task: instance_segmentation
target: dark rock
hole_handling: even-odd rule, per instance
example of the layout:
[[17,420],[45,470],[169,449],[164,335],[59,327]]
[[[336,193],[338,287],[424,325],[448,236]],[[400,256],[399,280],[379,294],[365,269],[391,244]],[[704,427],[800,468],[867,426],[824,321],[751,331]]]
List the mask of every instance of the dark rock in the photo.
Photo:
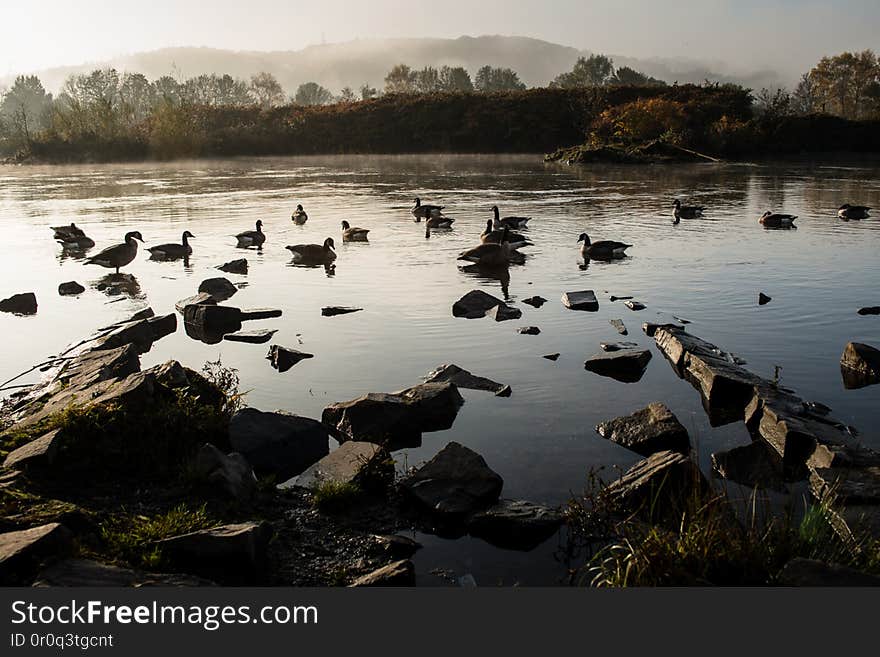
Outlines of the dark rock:
[[557,353],[555,354],[551,354],[543,356],[543,358],[551,361],[556,362],[560,358],[561,354]]
[[24,293],[20,294],[16,294],[6,299],[0,300],[0,312],[4,312],[22,315],[31,315],[36,314],[38,306],[36,297],[34,293]]
[[237,453],[225,454],[212,444],[204,444],[199,450],[195,458],[194,471],[197,478],[201,479],[218,488],[229,497],[235,500],[245,502],[251,499],[257,491],[257,479],[251,466],[243,456]]
[[62,441],[61,429],[56,429],[10,452],[2,464],[5,469],[44,468],[53,465]]
[[360,312],[364,309],[359,308],[347,307],[323,307],[322,310],[322,316],[327,317],[332,317]]
[[24,530],[0,533],[0,584],[6,585],[19,582],[25,578],[27,573],[43,559],[62,555],[72,548],[72,532],[60,523],[51,523]]
[[772,298],[763,293],[759,293],[759,305],[762,306],[769,304],[772,300]]
[[486,316],[491,318],[498,322],[507,321],[522,318],[522,311],[517,308],[512,307],[505,304],[500,304],[487,311]]
[[156,545],[165,554],[178,563],[192,567],[195,572],[208,573],[232,571],[232,575],[263,570],[267,560],[267,546],[274,532],[268,522],[246,522],[197,531],[157,541]]
[[218,303],[222,302],[229,299],[237,293],[238,288],[227,279],[222,277],[218,277],[204,280],[199,286],[198,291],[201,294],[208,294]]
[[156,586],[172,587],[213,586],[211,581],[186,575],[153,573],[133,570],[86,559],[70,558],[56,563],[41,572],[33,586],[38,587],[148,587]]
[[205,304],[197,305],[189,305],[184,308],[184,317],[186,332],[192,337],[206,342],[210,344],[215,344],[221,341],[224,335],[241,330],[242,314],[239,308]]
[[186,369],[179,362],[171,360],[157,366],[151,369],[158,383],[172,389],[184,388],[191,385],[191,381]]
[[270,341],[277,331],[275,330],[259,329],[261,330],[240,331],[224,335],[224,340],[232,342],[237,342],[253,344],[264,344]]
[[155,317],[155,313],[151,307],[147,307],[135,313],[130,317],[128,321],[131,322],[138,321]]
[[654,338],[658,330],[662,328],[671,328],[680,330],[684,330],[685,327],[673,324],[667,324],[645,323],[642,327],[644,333],[649,337]]
[[633,342],[620,342],[618,343],[601,343],[600,347],[604,352],[611,353],[633,348],[638,346],[638,344]]
[[415,568],[411,561],[407,560],[403,560],[388,565],[361,577],[354,581],[350,586],[353,587],[411,587],[415,586]]
[[563,294],[562,301],[565,306],[572,310],[577,310],[594,312],[599,310],[599,305],[595,295],[591,289],[586,291],[570,292]]
[[616,296],[612,295],[610,298],[610,302],[624,301],[631,300],[635,298],[631,296]]
[[779,575],[778,585],[790,587],[873,587],[880,586],[880,577],[866,573],[841,565],[802,558],[795,558],[788,562]]
[[99,350],[115,349],[127,345],[132,345],[142,354],[150,350],[155,339],[155,331],[150,318],[138,321],[121,323],[108,333],[97,340],[94,349]]
[[59,284],[58,289],[59,296],[69,296],[82,294],[85,290],[85,287],[75,281],[70,281]]
[[643,303],[636,301],[626,301],[625,304],[630,310],[637,311],[642,311],[647,307]]
[[542,297],[538,296],[534,296],[523,300],[522,303],[529,305],[535,308],[541,308],[548,301]]
[[465,295],[453,305],[452,312],[454,317],[460,318],[473,319],[481,318],[485,317],[488,312],[499,305],[505,305],[503,301],[487,293],[480,290],[473,290]]
[[236,413],[230,421],[229,431],[230,445],[248,461],[258,473],[276,475],[282,481],[301,473],[329,453],[329,438],[327,428],[315,420],[281,412],[262,412],[250,407]]
[[501,397],[509,397],[511,393],[511,387],[483,377],[476,376],[454,364],[447,364],[441,366],[429,374],[426,379],[426,383],[434,383],[449,382],[454,384],[459,388],[478,390],[492,392]]
[[396,535],[376,535],[374,538],[379,551],[392,559],[407,559],[414,555],[418,550],[422,548],[421,544],[407,537]]
[[540,335],[541,331],[539,327],[529,326],[531,327],[522,327],[517,330],[519,334],[535,336]]
[[847,346],[841,359],[841,371],[846,389],[857,389],[872,385],[880,382],[880,350],[866,344],[850,342]]
[[664,404],[655,402],[631,415],[614,419],[600,424],[596,427],[596,431],[603,437],[643,456],[648,456],[659,451],[673,451],[687,454],[690,450],[690,442],[687,430]]
[[272,345],[269,350],[267,357],[270,361],[273,367],[281,373],[286,372],[303,360],[314,358],[315,355],[277,345]]
[[623,321],[619,319],[610,320],[611,325],[615,328],[620,335],[624,336],[628,336],[628,331]]
[[484,459],[478,454],[456,442],[451,442],[429,461],[402,482],[401,487],[425,508],[433,513],[446,516],[463,516],[487,508],[497,501],[503,486],[503,479],[488,467]]
[[345,443],[297,476],[279,485],[279,489],[297,488],[314,489],[325,483],[344,484],[353,484],[363,489],[376,488],[394,478],[394,466],[387,452],[381,446],[371,443],[349,441]]
[[585,368],[589,371],[611,378],[624,383],[635,383],[641,380],[652,357],[650,351],[644,350],[625,350],[617,352],[596,354],[585,362]]
[[245,259],[236,259],[238,260],[231,261],[217,267],[217,269],[226,273],[245,275],[248,273],[248,261]]
[[183,314],[187,306],[210,305],[215,305],[219,302],[209,294],[205,293],[200,293],[198,294],[178,301],[175,305],[177,311]]
[[713,469],[723,478],[749,487],[786,492],[787,488],[784,478],[783,462],[779,455],[763,442],[756,441],[749,444],[726,451],[712,454],[712,461]]
[[614,506],[628,513],[635,513],[654,521],[668,520],[672,522],[680,522],[680,514],[695,497],[699,493],[708,489],[708,483],[695,463],[679,452],[666,451],[656,453],[636,464],[619,478],[602,491],[603,497]]
[[467,522],[467,528],[470,534],[503,549],[530,551],[555,534],[563,522],[563,517],[559,510],[526,501],[501,500],[498,504],[472,515]]
[[281,309],[273,309],[263,308],[261,309],[255,309],[243,310],[241,313],[241,317],[242,321],[261,320],[281,317],[283,313]]
[[858,314],[863,316],[876,315],[880,315],[880,306],[873,307],[866,307],[859,310]]
[[176,332],[177,328],[177,316],[173,313],[165,315],[151,318],[146,320],[152,332],[153,342],[159,341],[161,339]]

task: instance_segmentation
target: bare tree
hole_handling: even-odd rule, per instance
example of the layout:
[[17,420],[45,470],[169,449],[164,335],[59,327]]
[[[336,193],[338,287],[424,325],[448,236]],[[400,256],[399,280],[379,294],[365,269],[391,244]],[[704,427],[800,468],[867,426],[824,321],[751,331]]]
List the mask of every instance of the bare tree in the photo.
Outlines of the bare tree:
[[261,72],[251,77],[250,90],[251,96],[258,105],[263,109],[267,109],[284,104],[286,97],[283,89],[278,81],[271,73],[265,72]]

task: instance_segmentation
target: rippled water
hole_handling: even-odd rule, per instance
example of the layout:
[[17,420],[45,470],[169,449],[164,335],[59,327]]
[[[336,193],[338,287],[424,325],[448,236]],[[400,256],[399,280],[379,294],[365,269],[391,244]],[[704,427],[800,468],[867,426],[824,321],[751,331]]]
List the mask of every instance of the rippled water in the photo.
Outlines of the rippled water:
[[[634,342],[653,345],[639,330],[642,322],[688,318],[691,331],[746,359],[751,370],[769,377],[778,364],[784,384],[831,406],[838,417],[860,428],[865,443],[880,449],[880,386],[846,392],[837,363],[847,341],[880,344],[880,318],[857,316],[859,307],[880,304],[880,169],[867,167],[711,165],[571,168],[542,164],[537,157],[428,156],[247,159],[140,165],[0,168],[0,296],[34,290],[40,303],[38,315],[26,318],[0,314],[0,379],[8,379],[94,330],[148,305],[166,314],[224,262],[244,256],[250,261],[250,275],[228,277],[248,284],[229,302],[240,307],[279,307],[285,316],[244,327],[279,329],[273,341],[317,355],[280,375],[265,361],[266,346],[223,343],[212,347],[189,339],[182,330],[158,343],[142,360],[147,366],[173,357],[194,368],[217,358],[239,369],[251,406],[318,417],[325,405],[372,391],[394,391],[416,383],[438,365],[450,362],[513,387],[510,400],[464,390],[465,403],[451,431],[424,435],[423,447],[397,453],[400,466],[422,463],[453,439],[476,449],[505,480],[503,496],[556,504],[583,488],[590,468],[626,468],[638,458],[595,435],[595,424],[663,400],[689,429],[704,467],[711,453],[749,441],[742,423],[711,429],[693,387],[678,378],[657,351],[640,383],[626,385],[585,371],[583,363],[604,342],[620,339],[608,320],[624,319]],[[420,584],[445,583],[430,571],[440,568],[457,577],[471,572],[480,584],[551,584],[566,576],[553,539],[531,554],[501,551],[475,539],[448,540],[419,535],[425,547],[415,558]],[[150,262],[143,251],[127,269],[139,282],[135,295],[108,296],[95,288],[108,271],[63,256],[48,227],[74,221],[102,246],[120,241],[125,231],[140,230],[148,245],[177,240],[186,229],[197,235],[190,264]],[[463,272],[455,256],[474,244],[497,202],[504,214],[532,216],[527,264],[510,268],[509,282]],[[508,299],[524,311],[522,321],[454,320],[450,305],[475,287]],[[284,245],[319,242],[334,236],[339,256],[335,273],[294,267]],[[582,264],[576,239],[585,230],[594,239],[618,239],[635,245],[624,262]],[[454,229],[425,237],[424,224],[414,224],[408,211],[414,197],[444,205],[456,221]],[[601,305],[599,313],[568,312],[559,301],[562,291],[595,289]],[[233,236],[260,219],[269,238],[263,253],[237,251]],[[797,231],[764,231],[756,221],[766,208],[800,215]],[[671,201],[677,197],[708,206],[706,218],[671,225]],[[842,223],[835,214],[844,201],[877,207],[877,219]],[[343,218],[372,231],[370,244],[341,244],[339,224]],[[56,285],[75,278],[89,288],[80,298],[59,298]],[[362,306],[362,313],[329,319],[319,313],[327,305]],[[607,299],[631,294],[648,306],[637,313]],[[301,202],[311,216],[304,228],[292,225],[289,214]],[[539,311],[517,302],[536,294],[551,300]],[[517,327],[539,325],[540,337],[518,335]],[[759,291],[774,298],[769,306],[757,307]],[[540,356],[560,352],[557,364]]]

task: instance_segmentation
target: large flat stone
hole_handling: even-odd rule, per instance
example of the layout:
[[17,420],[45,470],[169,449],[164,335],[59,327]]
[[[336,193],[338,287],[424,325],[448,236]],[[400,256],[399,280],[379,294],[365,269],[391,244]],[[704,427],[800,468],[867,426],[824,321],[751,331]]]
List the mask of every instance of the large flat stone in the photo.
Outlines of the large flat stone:
[[72,544],[72,534],[67,528],[57,522],[24,530],[0,533],[0,584],[8,584],[19,581],[25,577],[27,571],[46,557],[61,555],[68,551]]
[[647,456],[660,451],[674,451],[688,454],[690,450],[690,440],[687,430],[664,404],[655,402],[631,415],[604,422],[596,427],[596,431],[603,437],[643,456]]
[[388,454],[381,446],[371,443],[350,441],[345,443],[297,476],[279,485],[278,489],[287,489],[295,487],[313,489],[327,483],[338,484],[352,484],[364,488],[369,488],[390,480],[393,476],[393,464]]
[[480,290],[473,290],[465,295],[454,304],[452,310],[453,316],[458,318],[475,319],[485,317],[488,312],[499,305],[505,305],[503,300],[500,299]]
[[429,373],[426,379],[427,383],[451,382],[460,388],[492,392],[498,396],[509,396],[511,392],[510,386],[499,383],[484,377],[474,375],[468,371],[453,364],[446,364]]
[[156,546],[175,561],[183,565],[197,568],[196,572],[213,572],[220,567],[234,575],[262,570],[266,564],[266,554],[269,541],[273,533],[271,526],[265,522],[244,522],[193,532],[164,539],[156,542]]
[[650,351],[644,350],[627,349],[609,353],[597,353],[585,362],[585,369],[600,375],[612,378],[623,383],[635,383],[641,380],[652,357]]
[[3,467],[7,469],[22,469],[48,467],[54,463],[61,441],[61,429],[56,429],[10,452],[4,461]]
[[547,540],[556,533],[563,522],[563,514],[558,510],[523,500],[501,500],[498,504],[476,513],[467,520],[467,529],[471,535],[482,539],[493,545],[506,549],[530,551]]
[[599,304],[594,292],[591,290],[584,290],[586,291],[567,292],[563,294],[562,301],[566,308],[573,310],[587,311],[592,312],[598,311]]
[[23,293],[14,295],[0,301],[0,312],[4,312],[22,315],[31,315],[36,314],[38,307],[37,300],[34,293]]
[[848,344],[841,358],[841,371],[846,389],[857,389],[880,383],[880,350],[866,344],[853,342]]

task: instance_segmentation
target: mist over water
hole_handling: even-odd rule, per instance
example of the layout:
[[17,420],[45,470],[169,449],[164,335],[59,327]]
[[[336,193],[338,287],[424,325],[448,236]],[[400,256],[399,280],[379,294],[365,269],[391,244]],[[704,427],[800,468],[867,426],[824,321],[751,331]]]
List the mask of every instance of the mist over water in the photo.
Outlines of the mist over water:
[[[452,439],[475,449],[505,480],[503,496],[557,504],[584,488],[589,470],[604,467],[607,477],[639,458],[597,436],[594,425],[660,400],[687,426],[705,470],[711,454],[750,441],[742,423],[710,428],[696,391],[678,377],[639,327],[647,321],[691,320],[690,331],[747,360],[749,369],[768,378],[779,365],[782,382],[806,399],[829,404],[838,418],[860,429],[864,444],[880,449],[879,386],[846,392],[839,372],[839,357],[849,340],[880,345],[880,320],[855,314],[861,306],[878,305],[880,226],[877,219],[841,222],[835,209],[846,201],[880,208],[880,169],[868,166],[746,165],[578,168],[543,164],[535,156],[431,156],[288,158],[99,166],[0,168],[0,297],[33,290],[40,301],[37,316],[24,318],[0,313],[0,379],[8,379],[92,332],[149,305],[159,314],[173,312],[175,301],[195,294],[201,280],[221,274],[214,267],[242,256],[250,261],[249,275],[227,277],[245,285],[227,304],[244,308],[282,308],[283,318],[250,323],[245,328],[279,329],[272,342],[316,354],[282,375],[265,360],[267,346],[225,343],[210,346],[189,338],[181,328],[142,357],[144,367],[173,358],[195,369],[218,358],[239,370],[250,406],[319,417],[325,405],[375,391],[391,392],[415,384],[438,365],[450,362],[513,387],[509,400],[464,389],[466,402],[451,430],[424,436],[422,447],[396,453],[400,468],[426,461]],[[554,559],[555,537],[533,554],[507,553],[470,538],[455,541],[419,536],[426,547],[415,556],[420,584],[444,583],[429,571],[440,567],[460,576],[471,572],[480,583],[551,584],[565,576],[565,564]],[[109,272],[63,255],[48,227],[73,221],[102,247],[121,241],[127,231],[140,230],[148,246],[178,240],[185,229],[196,235],[189,264],[150,262],[144,250],[125,271],[136,276],[137,288],[113,297],[95,288]],[[526,265],[510,267],[509,282],[468,273],[455,261],[459,252],[476,244],[495,203],[504,214],[531,216]],[[631,339],[655,355],[640,383],[628,385],[584,371],[584,360],[598,351],[600,342],[619,341],[610,319],[624,319]],[[451,304],[473,288],[503,297],[524,312],[521,321],[453,319]],[[335,273],[293,266],[285,244],[322,243],[333,236],[339,253]],[[625,261],[582,265],[576,240],[580,233],[634,244]],[[425,236],[424,224],[415,224],[409,212],[414,197],[446,206],[455,228]],[[598,313],[569,312],[559,301],[563,291],[594,289],[601,305]],[[234,234],[251,228],[261,218],[268,240],[262,252],[236,250]],[[764,231],[757,219],[767,209],[799,215],[797,231]],[[671,224],[674,197],[707,206],[706,218]],[[370,229],[370,244],[342,244],[340,221]],[[57,284],[73,279],[88,287],[79,298],[58,297]],[[321,318],[322,306],[361,306],[361,314]],[[293,226],[289,214],[301,202],[311,217],[304,227]],[[648,308],[634,313],[609,296],[634,296]],[[519,302],[537,294],[550,300],[540,311]],[[519,335],[517,327],[540,326],[539,337]],[[759,291],[774,298],[768,306],[758,307]],[[559,352],[556,364],[541,356]]]

